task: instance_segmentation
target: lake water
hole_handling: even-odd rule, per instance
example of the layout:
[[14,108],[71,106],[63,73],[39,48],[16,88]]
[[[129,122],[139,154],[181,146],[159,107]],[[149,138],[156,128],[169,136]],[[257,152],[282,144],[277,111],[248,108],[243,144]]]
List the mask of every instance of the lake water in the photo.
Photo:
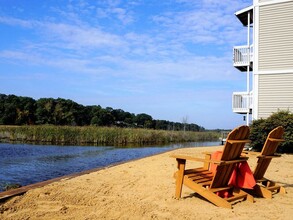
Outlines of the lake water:
[[110,146],[65,146],[43,145],[15,144],[0,143],[0,154],[1,158],[0,163],[0,191],[4,190],[5,185],[10,184],[19,184],[23,186],[74,173],[96,168],[103,167],[117,163],[124,162],[134,159],[142,158],[148,156],[168,151],[177,148],[187,147],[214,146],[219,145],[219,142],[194,142],[192,143],[175,144],[163,146],[155,146],[122,148]]

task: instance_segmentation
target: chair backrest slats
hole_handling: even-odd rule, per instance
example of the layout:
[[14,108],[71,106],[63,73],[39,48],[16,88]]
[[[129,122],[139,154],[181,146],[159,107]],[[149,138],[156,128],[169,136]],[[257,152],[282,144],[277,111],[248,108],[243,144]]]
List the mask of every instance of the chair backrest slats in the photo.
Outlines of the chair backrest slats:
[[[223,151],[221,159],[221,161],[227,161],[234,160],[238,159],[241,155],[242,152],[245,145],[245,141],[241,142],[242,143],[237,143],[237,140],[247,140],[249,136],[249,127],[244,125],[239,127],[238,127],[231,131],[227,137],[227,138]],[[233,171],[235,165],[234,163],[232,164],[227,164],[219,166],[217,166],[216,171],[211,184],[211,188],[227,186],[228,183]],[[235,142],[232,141],[235,140]]]
[[[279,145],[283,140],[282,141],[282,137],[284,133],[284,128],[281,126],[279,126],[272,130],[268,135],[262,150],[260,154],[260,156],[273,156],[275,153]],[[254,171],[254,176],[256,180],[262,179],[272,159],[272,158],[259,157],[258,162],[257,160],[257,165]]]

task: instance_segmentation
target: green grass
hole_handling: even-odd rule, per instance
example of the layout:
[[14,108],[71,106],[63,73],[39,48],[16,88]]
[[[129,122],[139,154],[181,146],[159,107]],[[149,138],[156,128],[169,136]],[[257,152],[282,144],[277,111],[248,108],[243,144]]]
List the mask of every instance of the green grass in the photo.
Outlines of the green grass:
[[124,146],[134,144],[138,145],[157,144],[177,143],[182,142],[214,141],[218,140],[219,134],[218,132],[207,132],[175,131],[156,130],[148,129],[129,128],[109,127],[83,126],[84,127],[74,126],[64,126],[42,125],[37,126],[0,126],[0,140],[6,142],[40,143],[49,144],[62,144],[83,145],[87,144],[96,145],[122,145]]

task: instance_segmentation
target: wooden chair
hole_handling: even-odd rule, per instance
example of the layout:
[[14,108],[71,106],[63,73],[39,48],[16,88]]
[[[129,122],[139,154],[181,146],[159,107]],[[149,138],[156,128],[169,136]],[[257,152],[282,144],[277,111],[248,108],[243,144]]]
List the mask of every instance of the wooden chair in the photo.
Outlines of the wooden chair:
[[[182,187],[184,185],[188,187],[209,201],[218,206],[228,208],[232,208],[231,202],[238,200],[244,200],[246,199],[253,202],[253,197],[240,189],[233,188],[232,186],[228,186],[228,183],[235,166],[240,162],[245,161],[249,158],[241,156],[245,143],[251,142],[248,140],[249,134],[249,126],[241,126],[236,128],[228,134],[225,146],[224,147],[221,159],[217,161],[209,159],[209,154],[205,159],[195,158],[190,156],[178,155],[170,155],[177,159],[178,171],[173,175],[176,179],[176,186],[175,197],[179,199],[181,197]],[[185,170],[186,160],[205,162],[204,163],[203,167],[199,168]],[[222,198],[219,194],[224,191],[229,191],[232,195],[227,198]],[[217,164],[216,170],[214,173],[209,170],[209,163]]]
[[281,125],[272,130],[268,135],[264,145],[261,152],[259,156],[257,156],[258,158],[257,164],[253,173],[255,179],[257,183],[253,189],[253,193],[257,195],[262,197],[271,199],[272,197],[273,192],[277,192],[286,193],[285,189],[281,186],[272,181],[267,179],[264,177],[265,173],[268,168],[271,161],[274,158],[280,157],[281,156],[275,154],[279,144],[284,141],[282,137],[284,133],[284,129]]

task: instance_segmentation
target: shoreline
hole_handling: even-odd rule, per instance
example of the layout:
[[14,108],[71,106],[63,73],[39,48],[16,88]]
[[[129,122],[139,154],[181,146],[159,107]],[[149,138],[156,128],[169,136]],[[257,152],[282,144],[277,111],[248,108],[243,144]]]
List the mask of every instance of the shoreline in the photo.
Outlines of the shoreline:
[[[24,186],[33,185],[27,188],[35,188],[34,185],[40,182],[45,182],[55,178],[60,179],[74,175],[76,176],[80,173],[92,172],[103,168],[138,159],[183,147],[198,146],[214,146],[218,144],[214,142],[195,142],[191,143],[181,143],[169,145],[157,146],[152,145],[148,146],[131,148],[110,146],[87,146],[84,148],[80,146],[65,146],[67,147],[50,145],[49,147],[43,148],[39,145],[17,144],[16,145],[4,143],[0,144],[0,152],[6,153],[4,155],[3,161],[0,161],[0,168],[3,164],[3,169],[2,177],[0,180],[0,201],[2,197],[13,193],[5,193],[3,196],[2,192],[5,192],[5,187],[10,185],[7,179],[13,177],[14,183],[24,187]],[[48,169],[46,163],[54,164],[57,159],[58,167],[53,165],[53,169]],[[27,153],[16,155],[15,157],[20,159],[15,160],[13,155],[15,150],[19,152],[25,151]],[[82,163],[82,167],[77,164],[73,163],[71,158],[76,159]],[[37,167],[28,161],[33,160],[37,162]],[[31,169],[25,168],[29,162]],[[44,163],[43,161],[43,157],[47,157],[48,157]],[[20,189],[18,193],[27,191]],[[23,170],[27,175],[23,177]],[[17,173],[13,168],[13,167],[17,168]],[[92,153],[87,153],[87,151],[94,152]],[[60,154],[58,153],[59,149],[61,150]],[[22,164],[24,164],[24,168],[22,168]],[[31,148],[30,146],[36,146]],[[27,151],[27,146],[29,147]]]
[[145,158],[159,155],[173,151],[175,150],[173,149],[170,150],[158,153],[141,158],[131,159],[131,160],[114,163],[103,167],[99,167],[70,174],[50,179],[44,181],[38,182],[31,184],[22,186],[18,188],[13,189],[6,191],[0,191],[0,204],[8,199],[16,196],[21,195],[29,191],[30,190],[42,187],[52,183],[57,182],[62,180],[66,180],[95,172],[97,172],[101,170],[106,169],[117,166],[127,163],[136,161]]
[[[284,154],[281,158],[273,159],[265,176],[279,183],[285,187],[287,194],[276,194],[271,200],[260,198],[255,198],[255,203],[244,201],[236,203],[231,210],[217,207],[195,194],[187,188],[183,187],[183,198],[179,200],[174,199],[175,185],[173,174],[176,170],[176,160],[169,155],[181,153],[203,158],[202,152],[220,150],[222,146],[217,147],[201,147],[176,149],[109,167],[73,178],[61,180],[27,192],[23,195],[14,197],[0,204],[0,219],[11,219],[131,219],[252,219],[290,219],[293,214],[293,163],[292,165],[293,155]],[[256,162],[256,157],[252,156],[247,160],[253,171]],[[195,167],[201,167],[201,162],[190,162],[186,166]]]

